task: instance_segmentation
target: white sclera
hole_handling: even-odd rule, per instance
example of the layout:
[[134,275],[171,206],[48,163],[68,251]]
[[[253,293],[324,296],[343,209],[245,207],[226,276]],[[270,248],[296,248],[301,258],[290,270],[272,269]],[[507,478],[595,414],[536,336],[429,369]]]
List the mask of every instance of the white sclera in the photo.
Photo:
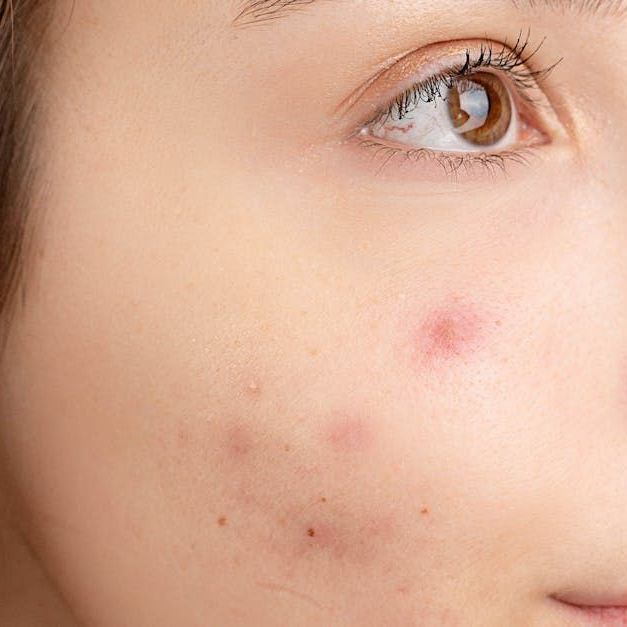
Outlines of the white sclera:
[[489,111],[489,99],[486,91],[477,84],[472,84],[470,79],[465,88],[459,91],[461,108],[471,117],[461,126],[456,128],[451,118],[447,101],[450,90],[443,87],[441,97],[437,97],[431,102],[420,101],[411,107],[410,111],[400,120],[394,115],[370,127],[368,134],[380,139],[418,149],[423,148],[444,152],[493,152],[506,149],[516,144],[519,126],[518,116],[510,95],[510,104],[512,111],[512,120],[504,137],[497,143],[487,146],[480,146],[465,139],[462,134],[481,127],[485,124]]

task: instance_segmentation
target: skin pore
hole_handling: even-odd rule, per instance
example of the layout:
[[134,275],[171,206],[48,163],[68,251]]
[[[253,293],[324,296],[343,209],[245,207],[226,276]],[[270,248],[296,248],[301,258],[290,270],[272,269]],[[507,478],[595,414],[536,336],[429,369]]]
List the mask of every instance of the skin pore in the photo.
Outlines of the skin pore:
[[[33,202],[37,236],[26,282],[28,299],[16,317],[3,359],[0,393],[4,562],[0,590],[0,624],[160,627],[311,627],[564,626],[593,624],[554,597],[614,606],[627,591],[627,183],[624,148],[627,137],[627,22],[616,2],[473,0],[327,0],[246,7],[236,0],[58,0],[49,34],[40,149],[46,160]],[[404,90],[450,67],[480,65],[483,71],[502,78],[517,107],[516,140],[492,151],[450,150],[435,130],[424,147],[416,128],[441,129],[436,95],[409,91],[410,118],[386,110]],[[455,103],[458,110],[473,93],[466,84]],[[523,46],[522,65],[504,70]],[[484,68],[489,50],[502,66]]]

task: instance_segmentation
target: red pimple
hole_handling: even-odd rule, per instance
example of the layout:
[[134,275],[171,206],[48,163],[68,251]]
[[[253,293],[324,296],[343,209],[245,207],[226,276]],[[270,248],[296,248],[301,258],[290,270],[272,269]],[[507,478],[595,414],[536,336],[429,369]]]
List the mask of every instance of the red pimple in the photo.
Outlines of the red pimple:
[[415,335],[414,343],[415,357],[422,361],[435,362],[446,362],[465,357],[479,348],[484,337],[487,326],[484,318],[471,306],[458,302],[444,306],[428,314]]

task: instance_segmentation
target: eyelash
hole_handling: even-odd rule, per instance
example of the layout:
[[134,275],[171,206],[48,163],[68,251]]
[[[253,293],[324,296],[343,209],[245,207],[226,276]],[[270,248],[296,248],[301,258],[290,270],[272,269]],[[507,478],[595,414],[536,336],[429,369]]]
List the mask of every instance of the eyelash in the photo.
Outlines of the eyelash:
[[[562,62],[561,58],[551,65],[541,70],[531,70],[528,66],[529,61],[535,56],[544,44],[544,40],[534,49],[527,54],[531,33],[529,29],[525,36],[520,31],[515,45],[511,48],[504,46],[499,50],[495,51],[493,42],[482,42],[479,52],[474,54],[467,48],[464,61],[413,85],[397,96],[361,128],[366,129],[376,124],[386,123],[390,119],[402,120],[420,103],[434,102],[438,98],[443,99],[442,92],[449,89],[459,80],[470,76],[482,69],[489,68],[505,74],[517,88],[521,97],[531,105],[537,105],[531,93]],[[475,153],[445,154],[426,148],[407,149],[391,147],[370,138],[361,140],[360,145],[366,148],[376,149],[375,156],[385,155],[380,171],[396,156],[403,156],[406,160],[417,161],[427,158],[433,159],[450,175],[455,175],[462,169],[469,172],[477,164],[492,173],[498,170],[505,172],[508,162],[526,164],[532,153],[531,148],[493,153]]]

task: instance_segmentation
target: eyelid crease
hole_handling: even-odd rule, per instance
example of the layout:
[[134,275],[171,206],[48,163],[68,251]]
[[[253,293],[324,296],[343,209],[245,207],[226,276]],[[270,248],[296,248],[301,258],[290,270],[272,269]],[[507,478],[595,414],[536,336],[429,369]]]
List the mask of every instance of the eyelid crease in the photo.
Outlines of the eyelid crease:
[[356,88],[338,104],[335,110],[335,114],[345,115],[356,103],[360,98],[378,79],[404,60],[418,52],[423,48],[413,48],[397,55],[385,61],[374,75],[370,77],[367,81]]
[[[545,42],[546,37],[531,49],[531,28],[526,31],[520,30],[513,46],[487,38],[471,38],[434,43],[402,53],[387,61],[374,75],[351,92],[336,108],[336,113],[342,118],[350,114],[354,108],[359,106],[363,99],[377,83],[382,82],[383,86],[377,91],[390,94],[386,104],[390,105],[402,92],[410,89],[436,75],[445,75],[455,68],[459,71],[466,62],[474,65],[471,69],[477,69],[476,60],[490,60],[495,69],[506,70],[509,65],[527,80],[533,79],[537,84],[561,62],[561,58],[547,67],[539,70],[527,67],[537,54]],[[379,112],[383,106],[372,103],[370,108]],[[427,73],[429,67],[434,68]],[[458,61],[452,61],[456,56]],[[363,107],[368,105],[367,100]]]
[[[347,141],[353,141],[369,124],[373,124],[384,116],[404,92],[410,91],[436,75],[451,75],[451,68],[459,70],[468,66],[468,75],[485,70],[477,66],[478,59],[491,60],[493,66],[500,63],[501,67],[491,68],[495,72],[500,71],[511,84],[510,90],[522,113],[528,114],[528,118],[537,122],[544,133],[557,139],[576,141],[570,122],[571,114],[561,93],[549,84],[548,89],[539,84],[563,61],[562,57],[540,69],[537,57],[547,38],[532,43],[531,29],[520,29],[512,46],[507,39],[499,41],[493,38],[469,38],[433,43],[396,56],[377,71],[375,75],[362,84],[343,100],[339,108],[343,109],[338,117],[339,128]],[[529,83],[527,93],[514,83],[515,73],[521,83]],[[507,75],[503,66],[514,70]]]
[[393,117],[395,110],[399,120],[403,119],[407,113],[411,112],[419,102],[431,102],[442,97],[442,88],[450,89],[455,82],[470,77],[477,72],[490,69],[506,74],[518,92],[515,96],[520,96],[529,103],[540,106],[530,93],[534,89],[539,88],[540,83],[562,62],[562,58],[544,69],[534,70],[528,67],[529,62],[538,52],[546,40],[542,40],[529,54],[524,54],[529,44],[530,31],[524,41],[521,32],[513,48],[500,44],[501,48],[495,51],[493,41],[485,41],[481,43],[478,53],[471,54],[470,47],[465,52],[465,59],[455,64],[451,63],[444,71],[430,74],[427,78],[413,83],[406,89],[399,92],[365,124],[373,124],[387,117]]

